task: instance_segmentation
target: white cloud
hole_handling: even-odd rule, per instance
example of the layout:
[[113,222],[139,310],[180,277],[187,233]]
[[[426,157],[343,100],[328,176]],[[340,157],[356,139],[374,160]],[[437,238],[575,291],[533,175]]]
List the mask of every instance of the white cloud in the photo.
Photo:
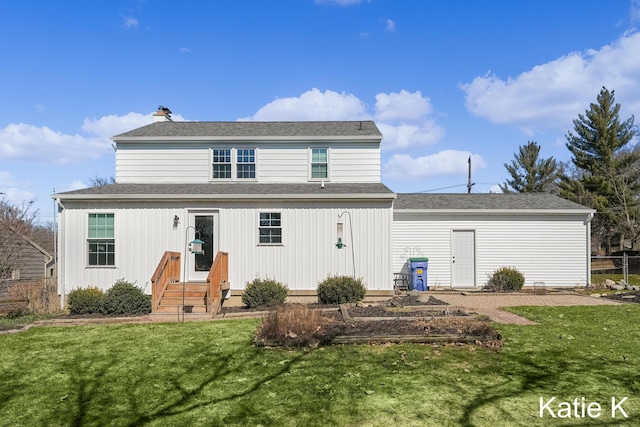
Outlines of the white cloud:
[[444,135],[444,129],[433,121],[426,119],[418,124],[403,124],[395,125],[379,122],[377,124],[384,137],[381,147],[384,150],[400,150],[418,146],[427,146],[437,144]]
[[386,26],[385,27],[387,31],[391,32],[395,32],[396,28],[396,23],[394,20],[388,19],[385,22]]
[[387,94],[381,93],[376,96],[375,115],[377,120],[386,121],[400,119],[419,119],[432,112],[432,107],[430,103],[430,99],[423,97],[419,90],[414,93],[410,93],[405,90],[401,90],[400,93],[393,93]]
[[35,195],[29,191],[23,190],[17,187],[24,185],[15,180],[10,172],[0,171],[0,193],[0,197],[5,199],[12,204],[18,205],[35,199]]
[[95,159],[101,157],[106,151],[111,149],[109,141],[105,139],[95,138],[88,138],[78,135],[70,135],[52,130],[47,127],[39,127],[22,123],[10,124],[0,131],[0,157],[17,160],[33,160],[48,163],[71,163],[86,159]]
[[499,185],[494,185],[490,187],[488,192],[491,193],[501,193],[503,192]]
[[180,47],[182,48],[179,48],[179,53],[189,53],[192,51],[189,49],[184,47]]
[[8,187],[17,185],[16,181],[13,178],[12,174],[9,172],[4,171],[0,171],[0,189]]
[[370,114],[366,104],[352,94],[340,93],[329,90],[322,92],[315,87],[297,97],[279,98],[262,107],[254,115],[239,120],[272,121],[291,121],[358,120],[375,120],[383,135],[382,150],[405,149],[417,146],[435,145],[445,134],[445,130],[429,116],[433,110],[429,98],[423,97],[420,91],[413,93],[403,90],[398,93],[381,93],[376,96],[375,114]]
[[[24,123],[10,124],[0,130],[0,158],[24,161],[33,161],[51,164],[61,164],[78,163],[86,160],[97,159],[112,150],[111,146],[110,137],[153,122],[151,114],[132,113],[121,116],[113,115],[104,116],[99,118],[85,119],[81,129],[89,135],[67,134],[44,127],[38,127]],[[182,120],[182,116],[174,115],[174,120]]]
[[153,122],[152,114],[146,114],[131,112],[123,116],[113,115],[102,116],[98,119],[94,118],[91,119],[85,118],[82,127],[83,131],[94,134],[101,137],[106,138],[143,126],[147,125]]
[[392,179],[427,178],[451,176],[459,175],[466,176],[468,169],[468,160],[470,155],[472,160],[472,171],[487,167],[481,156],[477,154],[473,154],[467,151],[449,150],[443,150],[443,151],[430,155],[414,158],[407,154],[395,154],[384,164],[382,173],[384,177]]
[[73,191],[83,189],[88,187],[88,185],[83,182],[76,180],[75,180],[71,182],[66,191]]
[[138,27],[139,22],[135,17],[127,16],[123,18],[123,23],[125,27],[125,28],[129,29]]
[[252,116],[243,118],[239,120],[272,121],[291,121],[358,120],[375,120],[383,135],[382,150],[407,149],[413,147],[437,144],[445,134],[445,130],[429,116],[433,110],[429,98],[423,97],[420,91],[413,93],[403,90],[398,93],[381,93],[376,96],[375,114],[370,114],[365,103],[352,94],[340,93],[329,90],[322,92],[315,87],[297,97],[279,98],[262,107]]
[[323,93],[318,88],[314,88],[297,97],[279,98],[260,108],[256,114],[250,117],[241,119],[242,120],[269,121],[295,121],[314,120],[318,121],[331,120],[362,120],[370,118],[366,111],[366,105],[352,94],[340,93],[328,90]]
[[598,50],[589,50],[583,53],[575,52],[533,68],[515,77],[504,80],[492,74],[476,78],[470,83],[460,85],[466,94],[466,107],[471,113],[495,123],[515,124],[529,130],[543,129],[566,130],[573,120],[587,109],[590,103],[594,101],[602,86],[616,91],[616,99],[626,111],[637,111],[640,101],[640,33],[631,33],[623,36],[615,42]]
[[406,149],[411,147],[432,145],[437,143],[445,136],[445,130],[430,117],[433,108],[428,97],[423,97],[420,91],[412,93],[402,89],[399,93],[381,94],[376,95],[375,119],[384,137],[381,149],[388,150]]
[[15,187],[12,187],[1,190],[5,193],[6,200],[12,205],[21,206],[31,201],[34,201],[36,198],[35,194]]

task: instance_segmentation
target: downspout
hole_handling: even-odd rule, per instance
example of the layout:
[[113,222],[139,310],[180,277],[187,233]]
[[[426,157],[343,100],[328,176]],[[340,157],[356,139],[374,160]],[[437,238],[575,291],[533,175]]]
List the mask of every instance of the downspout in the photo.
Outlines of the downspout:
[[588,289],[591,285],[591,223],[595,215],[596,214],[592,212],[588,214],[586,222],[586,235],[587,251],[586,255],[587,259],[586,284],[586,286]]
[[[58,255],[58,250],[55,248],[62,246],[60,243],[63,234],[59,228],[58,230],[58,237],[54,247],[54,253],[56,254],[55,265],[56,271],[57,273],[58,289],[60,293],[60,309],[63,310],[65,306],[65,300],[66,292],[63,271],[60,266]],[[66,209],[62,203],[60,197],[55,199],[57,205],[60,209],[60,213],[54,217],[58,218],[62,212]],[[60,226],[60,222],[58,221],[56,229]]]

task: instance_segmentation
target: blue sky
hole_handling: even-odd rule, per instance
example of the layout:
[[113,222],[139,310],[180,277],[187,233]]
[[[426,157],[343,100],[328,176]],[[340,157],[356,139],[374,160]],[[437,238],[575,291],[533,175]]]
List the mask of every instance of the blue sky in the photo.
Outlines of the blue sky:
[[163,0],[59,1],[0,1],[0,191],[8,201],[19,205],[35,198],[42,223],[53,221],[52,193],[82,188],[95,176],[115,176],[114,153],[108,137],[147,124],[159,104],[171,108],[175,120],[218,121],[253,120],[375,120],[384,135],[382,146],[382,181],[395,191],[466,192],[468,157],[472,156],[473,193],[490,192],[507,178],[504,163],[510,162],[519,146],[533,140],[542,145],[541,156],[569,161],[565,136],[575,118],[590,106],[602,86],[615,91],[624,119],[640,112],[640,0],[419,1],[375,0],[287,0],[167,1]]

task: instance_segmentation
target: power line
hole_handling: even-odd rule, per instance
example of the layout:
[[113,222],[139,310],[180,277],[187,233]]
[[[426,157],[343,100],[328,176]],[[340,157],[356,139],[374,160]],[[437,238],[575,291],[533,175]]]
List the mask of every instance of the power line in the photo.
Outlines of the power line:
[[461,185],[457,185],[451,186],[438,188],[434,189],[419,191],[416,193],[424,193],[442,190],[459,187],[465,187],[468,185],[466,184],[459,184]]

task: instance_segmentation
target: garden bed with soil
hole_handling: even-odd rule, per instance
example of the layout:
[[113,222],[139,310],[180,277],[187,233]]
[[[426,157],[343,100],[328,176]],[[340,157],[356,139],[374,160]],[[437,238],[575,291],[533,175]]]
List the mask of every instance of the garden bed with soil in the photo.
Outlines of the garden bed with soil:
[[[459,309],[447,307],[446,303],[431,297],[427,301],[409,296],[373,304],[341,305],[339,309],[329,310],[325,309],[315,323],[304,322],[310,307],[296,307],[292,305],[267,314],[256,335],[256,344],[262,346],[287,346],[374,343],[405,342],[424,343],[470,343],[490,347],[501,347],[501,335],[485,321],[477,318],[469,313]],[[304,330],[295,329],[300,324],[310,325]],[[290,314],[297,309],[301,309],[300,314]],[[278,327],[278,333],[274,333],[274,322]],[[282,326],[290,321],[290,329]]]

